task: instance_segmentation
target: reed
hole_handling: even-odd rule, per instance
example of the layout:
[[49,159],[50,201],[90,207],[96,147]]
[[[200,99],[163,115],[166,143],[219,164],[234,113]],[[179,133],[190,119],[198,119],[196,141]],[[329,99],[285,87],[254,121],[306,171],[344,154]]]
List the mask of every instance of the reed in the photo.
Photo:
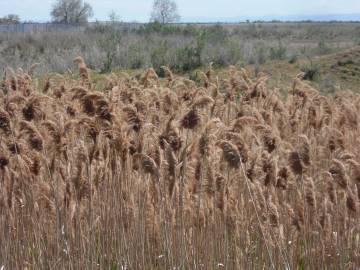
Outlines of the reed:
[[169,68],[163,67],[166,77],[160,79],[152,68],[137,79],[122,75],[104,76],[104,89],[95,90],[84,61],[78,56],[79,80],[53,75],[42,88],[28,72],[8,70],[1,87],[0,104],[0,268],[9,269],[158,269],[262,269],[301,269],[308,267],[319,269],[355,269],[359,267],[359,248],[360,226],[359,218],[360,176],[358,100],[358,94],[341,92],[325,97],[299,78],[289,91],[295,94],[284,97],[267,86],[265,76],[255,77],[245,70],[231,67],[223,73],[225,80],[219,81],[213,71],[201,74],[201,82],[194,82],[172,73]]

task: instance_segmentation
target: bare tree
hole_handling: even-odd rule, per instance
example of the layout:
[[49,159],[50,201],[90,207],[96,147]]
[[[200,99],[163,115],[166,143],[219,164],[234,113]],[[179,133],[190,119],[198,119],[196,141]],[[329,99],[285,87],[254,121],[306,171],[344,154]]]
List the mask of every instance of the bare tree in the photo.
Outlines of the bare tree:
[[90,4],[86,3],[81,0],[57,0],[52,9],[51,14],[52,18],[54,22],[69,23],[82,23],[87,22],[89,18],[93,16],[93,10]]
[[158,22],[162,23],[163,24],[176,22],[180,20],[180,17],[178,13],[178,10],[176,2],[171,0],[154,0],[152,13],[151,14],[151,21]]
[[120,21],[120,15],[118,15],[113,9],[109,14],[109,18],[110,22],[114,24],[115,23]]

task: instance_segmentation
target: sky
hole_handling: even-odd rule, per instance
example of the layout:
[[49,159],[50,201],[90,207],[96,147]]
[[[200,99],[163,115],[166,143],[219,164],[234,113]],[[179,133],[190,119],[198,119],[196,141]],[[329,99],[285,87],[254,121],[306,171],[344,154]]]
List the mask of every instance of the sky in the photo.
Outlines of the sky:
[[[222,19],[239,17],[243,18],[247,17],[252,18],[268,16],[315,15],[342,14],[360,14],[360,0],[176,0],[179,10],[181,16],[183,21],[198,21],[210,19]],[[149,15],[151,11],[153,0],[86,0],[93,6],[94,12],[94,16],[91,20],[107,20],[111,11],[115,11],[123,21],[134,21],[145,22],[149,20]],[[0,0],[0,17],[9,14],[18,14],[22,20],[30,21],[48,21],[51,19],[49,14],[52,6],[55,0]]]

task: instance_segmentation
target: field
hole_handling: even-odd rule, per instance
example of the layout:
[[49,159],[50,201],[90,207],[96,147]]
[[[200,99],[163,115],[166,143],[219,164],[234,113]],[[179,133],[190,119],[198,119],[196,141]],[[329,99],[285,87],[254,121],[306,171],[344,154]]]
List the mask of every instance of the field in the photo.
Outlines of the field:
[[25,32],[0,32],[0,70],[7,67],[28,69],[33,63],[41,63],[36,72],[43,74],[50,72],[58,72],[63,73],[73,66],[71,61],[81,54],[90,68],[96,71],[106,73],[115,69],[142,69],[152,67],[159,73],[163,64],[177,72],[186,73],[203,66],[207,66],[211,61],[217,69],[233,64],[239,66],[254,65],[260,67],[270,61],[277,60],[296,62],[296,59],[305,59],[341,51],[359,44],[360,40],[360,23],[314,23],[310,22],[294,23],[258,23],[197,25],[193,24],[183,25],[162,25],[156,24],[132,25],[113,23],[97,23],[71,31],[62,30]]
[[[79,71],[64,74],[51,73],[44,77],[35,76],[37,65],[15,71],[7,67],[1,85],[0,108],[0,269],[358,269],[360,265],[360,225],[359,221],[360,181],[359,116],[360,96],[354,92],[337,90],[333,95],[323,95],[304,79],[307,73],[295,74],[281,89],[271,86],[273,75],[233,66],[216,71],[211,66],[197,72],[196,80],[172,73],[168,67],[161,67],[162,78],[151,67],[139,75],[122,72],[103,74],[91,73],[81,56],[74,59]],[[337,53],[326,58],[336,60]]]
[[359,92],[360,86],[360,46],[355,46],[348,49],[340,50],[337,52],[309,58],[300,58],[294,63],[282,60],[270,61],[257,68],[256,66],[248,66],[249,69],[265,73],[269,78],[269,84],[274,87],[278,87],[284,95],[292,85],[292,79],[301,72],[304,72],[308,74],[313,73],[313,78],[307,78],[311,85],[324,94],[332,94],[342,90],[350,90],[354,92]]

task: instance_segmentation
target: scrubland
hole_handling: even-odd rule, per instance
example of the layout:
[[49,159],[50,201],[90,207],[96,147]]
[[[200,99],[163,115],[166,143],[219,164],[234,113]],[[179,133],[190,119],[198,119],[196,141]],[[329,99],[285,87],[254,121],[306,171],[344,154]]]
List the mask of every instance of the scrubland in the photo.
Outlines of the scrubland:
[[215,67],[225,67],[229,65],[245,66],[250,64],[259,67],[272,60],[283,60],[295,63],[297,58],[311,58],[315,56],[336,52],[353,46],[360,43],[360,23],[350,23],[330,22],[268,23],[262,22],[231,24],[175,24],[163,25],[155,23],[144,24],[104,23],[99,22],[66,30],[56,30],[25,32],[0,32],[0,70],[7,67],[28,69],[32,64],[37,62],[42,64],[37,70],[37,74],[46,74],[50,72],[57,72],[64,73],[72,65],[72,61],[77,55],[82,55],[90,68],[105,73],[115,69],[140,69],[153,67],[159,74],[161,65],[166,65],[174,71],[185,73],[207,65],[212,62]]

